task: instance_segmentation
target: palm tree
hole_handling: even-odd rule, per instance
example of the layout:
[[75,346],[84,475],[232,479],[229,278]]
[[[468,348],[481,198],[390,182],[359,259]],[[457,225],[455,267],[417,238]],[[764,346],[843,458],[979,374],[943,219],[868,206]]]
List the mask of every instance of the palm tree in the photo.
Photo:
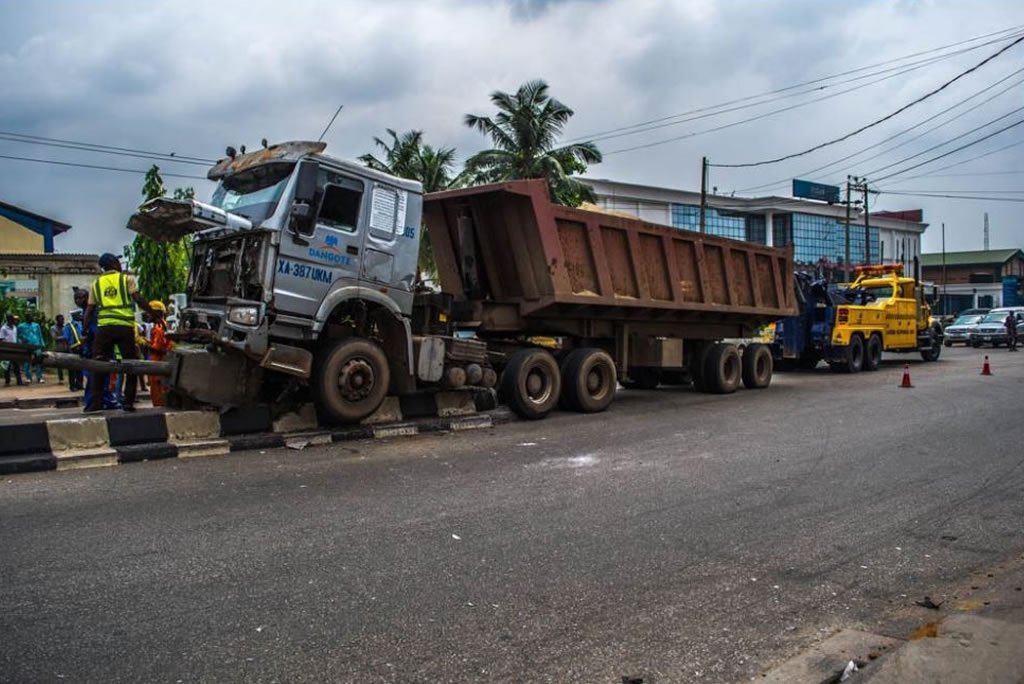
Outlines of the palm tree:
[[491,93],[490,100],[500,110],[493,118],[467,114],[464,123],[489,137],[495,147],[478,153],[466,161],[467,171],[475,182],[497,182],[507,180],[531,178],[547,178],[553,201],[576,207],[584,201],[594,201],[593,189],[571,176],[586,170],[588,164],[602,162],[602,155],[593,142],[580,142],[556,147],[557,140],[566,124],[574,114],[573,110],[548,94],[549,85],[540,79],[522,84],[514,94],[498,91]]
[[[460,180],[461,176],[453,176],[456,152],[454,148],[435,148],[423,142],[423,131],[411,130],[399,135],[392,129],[386,129],[391,142],[375,137],[373,142],[383,153],[382,160],[367,152],[358,159],[370,168],[403,178],[419,181],[423,186],[424,192],[434,192],[448,189]],[[417,268],[417,280],[436,280],[436,265],[428,235],[421,228],[421,237]]]
[[378,137],[374,137],[374,144],[384,152],[382,160],[369,153],[360,156],[359,160],[369,167],[395,176],[418,181],[423,185],[424,192],[433,192],[450,188],[454,179],[453,173],[456,152],[454,148],[435,148],[423,142],[423,131],[411,130],[399,135],[392,129],[385,129],[391,138],[390,143]]

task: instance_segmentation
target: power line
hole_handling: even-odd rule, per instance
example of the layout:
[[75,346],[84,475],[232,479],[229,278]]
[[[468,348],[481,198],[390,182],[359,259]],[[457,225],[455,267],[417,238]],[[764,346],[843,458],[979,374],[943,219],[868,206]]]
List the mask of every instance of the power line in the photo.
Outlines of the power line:
[[939,93],[957,81],[972,73],[1020,43],[1024,41],[1024,36],[1021,36],[975,65],[966,70],[929,92],[899,108],[891,113],[842,136],[799,152],[772,159],[749,163],[733,164],[711,164],[711,166],[722,168],[746,168],[767,165],[806,155],[817,150],[839,143],[893,118],[901,113]]
[[184,160],[214,164],[216,160],[187,155],[180,155],[176,153],[165,153],[93,143],[26,134],[7,131],[0,131],[0,135],[24,139],[24,142],[37,141],[49,143],[59,143],[67,145],[74,145],[85,148],[91,148],[95,151],[107,150],[127,153],[144,154],[177,160]]
[[921,68],[923,66],[914,66],[892,74],[840,91],[814,99],[762,113],[748,118],[702,130],[688,133],[670,138],[602,153],[606,156],[659,146],[664,144],[735,127],[759,120],[781,113],[804,107],[819,102],[837,97],[902,75]]
[[1016,142],[1008,144],[982,154],[934,169],[932,173],[921,174],[900,179],[901,181],[905,181],[925,177],[930,177],[933,173],[950,169],[987,157],[1017,146],[1024,144],[1024,139]]
[[126,157],[146,159],[170,163],[205,166],[209,166],[208,162],[195,161],[166,155],[124,152],[101,149],[96,149],[69,144],[31,140],[25,140],[0,133],[0,140],[18,143],[76,150]]
[[[993,83],[931,116],[880,141],[838,159],[802,173],[796,177],[806,177],[842,163],[883,145],[912,131],[961,106],[1019,74],[1024,72],[1024,66]],[[967,109],[946,121],[931,128],[903,142],[864,159],[860,163],[872,160],[902,147],[962,117],[1023,83],[1024,79],[1021,79],[988,98]],[[790,183],[791,177],[742,189],[737,192],[747,192],[784,185]]]
[[[0,154],[0,159],[21,161],[72,167],[100,170],[141,174],[146,174],[148,170],[142,169],[135,169],[78,163],[17,156],[5,155]],[[199,176],[166,172],[168,173],[161,172],[161,177],[169,177],[204,180],[208,179],[204,176]]]
[[954,137],[912,155],[873,170],[864,175],[872,177],[876,174],[910,160],[921,156],[969,135],[1024,110],[1024,104],[1014,110]]
[[[888,60],[776,89],[703,107],[634,124],[596,132],[592,134],[572,138],[567,143],[606,138],[611,134],[664,122],[679,118],[722,108],[797,89],[803,87],[884,66],[916,57],[940,51],[997,36],[1003,37],[971,48],[975,49],[1007,39],[1021,29],[1024,25],[1014,27],[919,52],[906,55]],[[965,51],[960,51],[949,55],[960,54]]]
[[894,71],[900,71],[901,74],[932,65],[955,56],[981,48],[991,43],[987,43],[958,51],[861,75],[856,77],[781,95],[758,101],[725,108],[705,108],[699,111],[715,109],[704,113],[654,125],[631,127],[633,129],[592,137],[588,141],[596,142],[645,133],[689,122],[758,107],[780,101],[822,91]]
[[989,134],[977,140],[965,144],[947,152],[904,169],[873,180],[877,183],[920,167],[948,156],[977,144],[1024,123],[1024,119],[1021,119]]
[[989,196],[975,196],[959,195],[957,196],[945,194],[919,193],[910,193],[891,191],[887,191],[883,194],[918,197],[955,199],[964,200],[972,200],[996,202],[1003,202],[1024,203],[1024,198],[991,197]]

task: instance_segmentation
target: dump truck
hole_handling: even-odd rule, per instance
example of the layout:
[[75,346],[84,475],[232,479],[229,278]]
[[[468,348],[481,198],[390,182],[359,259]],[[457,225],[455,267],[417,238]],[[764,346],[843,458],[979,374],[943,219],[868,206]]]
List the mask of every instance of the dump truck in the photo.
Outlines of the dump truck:
[[825,280],[802,273],[795,273],[795,289],[799,313],[776,322],[773,355],[783,368],[813,368],[824,359],[833,371],[850,373],[878,370],[883,352],[919,353],[924,361],[938,361],[943,344],[943,330],[940,324],[932,319],[930,308],[924,297],[924,288],[919,279],[919,263],[915,260],[913,277],[903,276],[904,264],[871,265],[856,267],[856,279],[846,287],[833,287]]
[[[424,201],[424,218],[438,268],[441,289],[452,297],[452,320],[485,341],[502,366],[500,394],[518,414],[538,418],[558,403],[582,411],[602,411],[613,399],[617,379],[628,386],[653,387],[666,375],[688,375],[697,390],[730,394],[741,385],[758,389],[770,384],[773,362],[767,345],[748,345],[741,358],[736,346],[720,340],[747,336],[782,313],[795,311],[791,251],[681,230],[636,219],[554,205],[549,199],[545,181],[518,181],[430,194]],[[561,340],[559,351],[523,345],[524,341],[539,336]]]
[[[161,198],[146,202],[127,222],[130,229],[155,240],[191,240],[191,260],[186,303],[178,311],[177,348],[158,366],[146,362],[108,363],[102,368],[167,376],[170,405],[244,406],[261,401],[278,407],[312,399],[324,423],[347,423],[366,419],[387,396],[472,388],[493,389],[523,418],[542,418],[558,405],[585,413],[606,409],[619,381],[647,386],[665,372],[687,372],[699,390],[724,393],[770,384],[773,358],[765,345],[739,355],[735,347],[718,340],[747,336],[761,324],[795,312],[791,252],[552,204],[545,181],[519,181],[423,196],[420,184],[326,155],[324,143],[295,141],[247,152],[231,150],[207,174],[218,183],[210,202]],[[425,288],[417,277],[417,260],[424,229],[429,235],[441,283],[440,291]],[[47,365],[99,365],[50,353],[43,356]]]

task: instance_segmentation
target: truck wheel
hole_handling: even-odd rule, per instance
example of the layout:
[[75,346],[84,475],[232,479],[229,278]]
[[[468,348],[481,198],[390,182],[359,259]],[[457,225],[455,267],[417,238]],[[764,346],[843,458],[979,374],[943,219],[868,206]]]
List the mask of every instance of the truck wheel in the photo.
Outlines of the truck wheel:
[[768,387],[771,381],[774,363],[771,352],[764,344],[754,343],[746,347],[742,356],[742,380],[745,387],[749,389],[759,389]]
[[615,365],[611,356],[601,349],[586,348],[572,351],[562,364],[561,379],[561,395],[565,407],[571,410],[586,413],[594,413],[604,411],[610,404],[614,398],[617,381]]
[[930,331],[930,347],[921,350],[921,356],[924,361],[933,362],[939,359],[942,349],[942,334],[933,327]]
[[622,385],[627,389],[631,389],[652,390],[657,388],[661,381],[661,375],[658,369],[654,368],[640,367],[633,367],[628,370],[628,378],[623,380]]
[[845,364],[843,364],[843,371],[849,373],[858,373],[864,368],[864,345],[863,338],[858,334],[851,337],[849,345],[847,347],[847,355]]
[[875,333],[869,337],[866,348],[864,363],[864,369],[868,371],[875,371],[879,369],[881,363],[882,351],[882,341],[879,334]]
[[558,365],[551,353],[542,349],[529,348],[517,351],[511,357],[500,379],[500,394],[503,401],[519,416],[526,419],[539,419],[544,417],[558,404],[561,387],[561,378]]
[[358,421],[369,416],[380,406],[388,392],[390,380],[390,368],[384,352],[375,342],[362,338],[352,337],[341,340],[318,356],[311,383],[318,411],[323,420],[330,423],[348,423]]
[[741,382],[742,374],[742,362],[736,347],[730,344],[717,343],[711,346],[706,358],[704,368],[704,382],[706,386],[705,391],[717,394],[726,394],[735,392]]

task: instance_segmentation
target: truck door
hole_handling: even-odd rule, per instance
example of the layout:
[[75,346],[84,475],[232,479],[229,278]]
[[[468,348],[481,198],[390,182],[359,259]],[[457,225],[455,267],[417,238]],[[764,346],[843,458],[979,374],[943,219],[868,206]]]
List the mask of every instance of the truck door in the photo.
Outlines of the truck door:
[[355,285],[358,281],[360,260],[365,230],[361,231],[365,185],[361,180],[322,168],[319,173],[315,220],[309,223],[305,231],[293,236],[283,236],[277,267],[275,282],[275,305],[280,314],[313,318],[325,296],[335,283]]
[[406,225],[410,214],[410,199],[408,190],[373,181],[369,202],[367,228],[360,277],[364,285],[388,293],[404,311],[407,297],[411,306],[411,292],[415,275],[418,246],[415,233],[420,227]]

